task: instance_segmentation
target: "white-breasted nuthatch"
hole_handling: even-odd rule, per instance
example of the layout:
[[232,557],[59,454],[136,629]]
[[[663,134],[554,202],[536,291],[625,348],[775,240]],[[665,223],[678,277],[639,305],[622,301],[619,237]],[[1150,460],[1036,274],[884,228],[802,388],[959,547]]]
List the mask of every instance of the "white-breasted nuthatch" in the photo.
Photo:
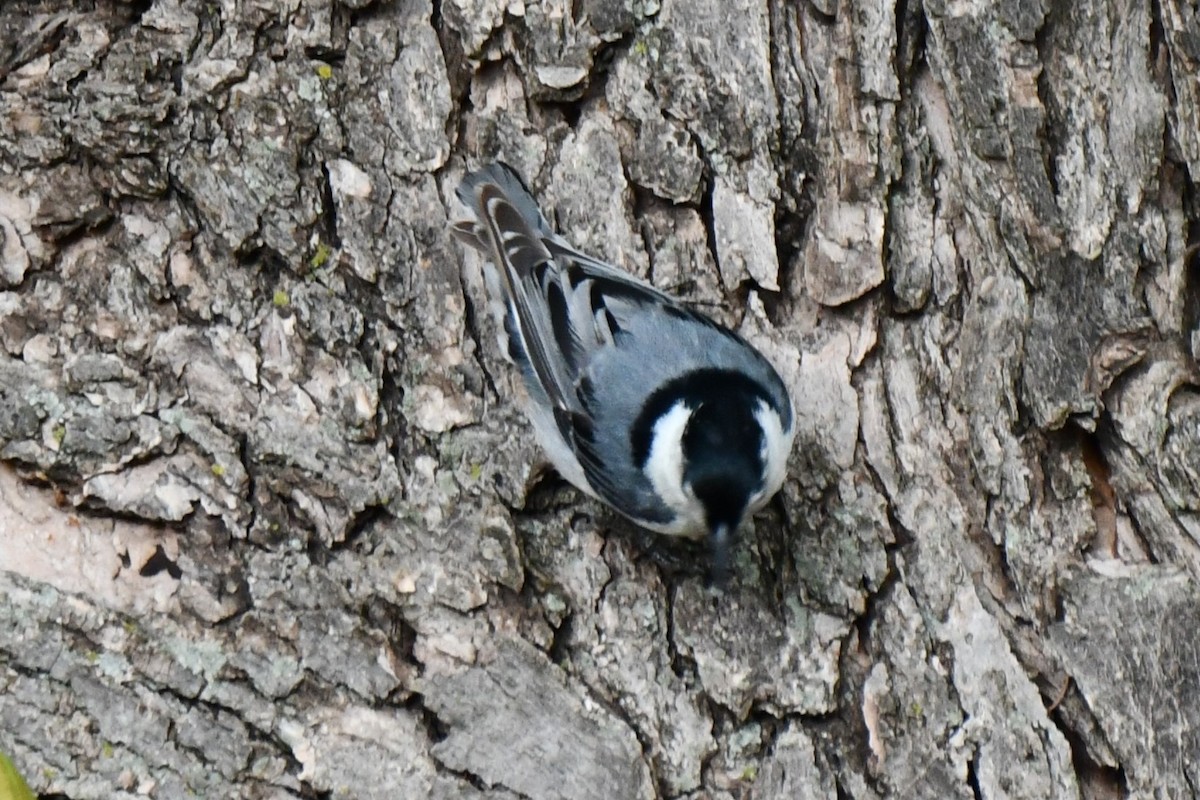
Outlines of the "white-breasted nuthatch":
[[456,193],[475,218],[454,224],[455,236],[484,255],[485,280],[500,327],[502,351],[519,367],[528,395],[525,411],[548,458],[565,479],[646,529],[665,534],[707,538],[712,555],[712,577],[719,582],[728,576],[733,539],[744,518],[761,508],[781,488],[795,431],[794,413],[786,386],[765,358],[735,333],[635,277],[577,250],[552,230],[523,182],[512,168],[496,162],[465,176]]

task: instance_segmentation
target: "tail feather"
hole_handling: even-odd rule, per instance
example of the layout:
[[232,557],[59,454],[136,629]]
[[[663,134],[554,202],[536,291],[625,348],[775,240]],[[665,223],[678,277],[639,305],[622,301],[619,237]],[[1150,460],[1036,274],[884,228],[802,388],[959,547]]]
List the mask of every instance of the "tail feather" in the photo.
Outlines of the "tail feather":
[[475,198],[478,187],[485,184],[493,184],[497,186],[526,221],[528,225],[542,235],[552,236],[553,232],[528,188],[515,169],[498,160],[465,175],[459,185],[456,192],[460,200],[469,207],[475,207]]
[[458,196],[473,211],[474,222],[455,225],[453,231],[459,239],[481,251],[494,269],[505,313],[502,321],[509,338],[510,352],[523,354],[522,364],[550,404],[557,422],[574,408],[571,392],[572,379],[558,345],[562,337],[556,332],[547,294],[553,257],[546,247],[544,230],[549,229],[532,196],[512,168],[500,163],[494,163],[467,175],[458,188]]
[[475,220],[452,223],[451,233],[462,243],[479,252],[487,252],[489,246],[485,239],[485,233]]

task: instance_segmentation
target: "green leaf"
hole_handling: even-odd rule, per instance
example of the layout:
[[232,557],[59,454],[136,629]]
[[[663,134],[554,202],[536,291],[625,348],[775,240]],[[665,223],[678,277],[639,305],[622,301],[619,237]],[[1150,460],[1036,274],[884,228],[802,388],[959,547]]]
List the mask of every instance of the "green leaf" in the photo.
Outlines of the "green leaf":
[[36,800],[35,796],[6,755],[0,751],[0,797],[4,800]]

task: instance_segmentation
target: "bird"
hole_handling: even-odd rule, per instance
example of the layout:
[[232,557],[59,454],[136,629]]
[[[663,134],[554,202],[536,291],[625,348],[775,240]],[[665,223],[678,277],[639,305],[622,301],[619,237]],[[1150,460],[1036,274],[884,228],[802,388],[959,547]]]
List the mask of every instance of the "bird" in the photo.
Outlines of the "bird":
[[732,574],[732,554],[740,525],[774,496],[782,486],[796,430],[794,409],[788,388],[772,364],[738,334],[641,279],[575,248],[552,228],[517,170],[498,160],[466,173],[455,192],[472,217],[451,224],[454,237],[482,255],[484,279],[503,355],[517,367],[525,388],[524,411],[548,460],[565,480],[650,532],[707,541],[710,582],[723,586]]

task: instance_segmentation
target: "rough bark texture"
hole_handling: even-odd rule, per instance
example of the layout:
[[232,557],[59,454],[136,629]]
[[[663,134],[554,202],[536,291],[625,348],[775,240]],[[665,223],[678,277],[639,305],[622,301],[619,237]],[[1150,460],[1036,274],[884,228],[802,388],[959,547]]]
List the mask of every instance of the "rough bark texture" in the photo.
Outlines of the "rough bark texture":
[[[1200,793],[1200,288],[1200,13],[1192,0],[908,0],[895,7],[870,0],[214,0],[41,0],[0,6],[0,744],[39,792],[59,797],[636,798],[1182,798]],[[638,533],[546,473],[515,403],[513,376],[498,356],[474,261],[461,262],[445,231],[465,165],[497,156],[520,168],[570,239],[739,325],[779,366],[794,392],[801,429],[782,501],[746,530],[727,593],[705,589],[699,552]]]

